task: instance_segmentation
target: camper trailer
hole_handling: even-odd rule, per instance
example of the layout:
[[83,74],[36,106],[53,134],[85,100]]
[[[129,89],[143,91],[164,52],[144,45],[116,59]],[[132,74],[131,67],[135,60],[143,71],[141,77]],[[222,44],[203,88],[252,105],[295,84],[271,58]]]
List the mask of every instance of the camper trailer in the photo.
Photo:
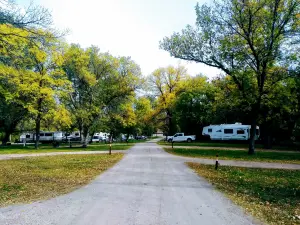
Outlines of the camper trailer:
[[19,141],[22,142],[33,142],[34,140],[34,138],[35,134],[33,133],[28,132],[26,133],[22,133],[20,136]]
[[92,138],[92,142],[94,142],[107,141],[109,138],[109,133],[99,132],[100,133],[95,133]]
[[[48,142],[59,141],[59,142],[64,140],[65,136],[66,135],[62,132],[58,131],[54,132],[46,131],[47,132],[41,131],[40,133],[40,137],[39,141],[42,142]],[[34,133],[28,133],[30,132],[21,134],[20,138],[20,142],[34,142],[36,139],[36,134]]]
[[66,134],[66,138],[69,142],[69,140],[76,141],[80,141],[81,139],[80,132],[78,131],[74,131],[74,132]]
[[[212,140],[249,140],[250,138],[250,130],[251,126],[249,125],[243,125],[240,123],[236,123],[234,124],[230,124],[212,125],[204,127],[202,133],[203,136],[208,136]],[[259,128],[257,125],[256,130],[256,139],[258,139],[260,132],[259,133]]]

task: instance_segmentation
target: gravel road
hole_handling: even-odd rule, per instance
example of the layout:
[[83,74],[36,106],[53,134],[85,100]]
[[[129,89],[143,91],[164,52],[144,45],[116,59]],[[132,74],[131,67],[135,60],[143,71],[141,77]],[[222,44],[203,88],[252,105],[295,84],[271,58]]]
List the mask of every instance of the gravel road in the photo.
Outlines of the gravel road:
[[30,204],[16,205],[0,209],[0,225],[7,224],[11,225],[26,224],[51,225],[55,224],[68,225],[183,225],[240,225],[257,224],[255,220],[243,213],[241,209],[233,204],[203,179],[199,177],[185,165],[183,159],[166,153],[155,143],[142,143],[133,147],[118,164],[99,176],[90,184],[71,193],[55,198]]

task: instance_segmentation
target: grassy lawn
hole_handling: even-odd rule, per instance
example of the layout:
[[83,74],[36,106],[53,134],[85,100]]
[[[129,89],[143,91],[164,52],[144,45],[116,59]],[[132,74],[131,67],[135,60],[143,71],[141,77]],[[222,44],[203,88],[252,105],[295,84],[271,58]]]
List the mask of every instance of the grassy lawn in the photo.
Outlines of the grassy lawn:
[[285,163],[289,163],[300,164],[300,153],[296,152],[295,153],[285,152],[268,152],[258,151],[253,155],[248,155],[247,151],[235,150],[229,150],[207,149],[187,149],[173,148],[175,149],[168,148],[164,148],[167,152],[172,154],[189,157],[196,157],[201,158],[216,159],[216,155],[218,154],[220,160],[232,160],[255,161],[272,162]]
[[[208,147],[222,147],[239,148],[248,148],[248,144],[246,143],[234,143],[216,142],[193,142],[189,143],[185,142],[174,142],[174,146],[191,146]],[[164,141],[159,141],[158,144],[161,145],[165,145],[172,146],[172,143],[171,143]],[[257,143],[256,148],[262,148],[263,146]]]
[[[90,145],[86,148],[82,148],[80,144],[72,145],[75,146],[71,148],[66,144],[62,144],[59,148],[55,148],[54,149],[52,145],[48,145],[44,144],[40,146],[38,150],[34,149],[33,145],[24,146],[26,147],[13,145],[11,146],[1,146],[0,149],[0,154],[16,154],[33,153],[37,153],[58,152],[63,152],[82,151],[104,151],[109,150],[109,144],[101,144],[95,145],[97,144]],[[126,144],[122,143],[124,144],[112,144],[112,150],[126,150],[130,148],[135,145],[132,143]]]
[[235,203],[243,207],[246,211],[262,221],[266,222],[269,224],[284,224],[289,225],[300,224],[300,171],[294,170],[264,169],[242,168],[223,166],[217,171],[213,168],[215,166],[196,164],[198,163],[187,163],[189,167],[195,170],[198,174],[206,179],[214,185],[218,189],[223,192]]
[[99,174],[112,166],[122,158],[123,154],[118,154],[108,155],[70,155],[58,156],[38,157],[19,159],[0,161],[0,206],[4,206],[16,203],[24,203],[38,200],[51,198],[61,194],[67,193],[75,189],[88,183]]
[[[176,142],[175,141],[174,146],[188,146],[207,147],[215,147],[234,148],[244,148],[248,149],[248,144],[246,143],[236,143],[218,142],[194,142],[190,143],[184,142]],[[299,147],[295,146],[294,147],[278,146],[273,146],[273,148],[269,150],[275,149],[273,150],[292,151],[299,151]],[[167,146],[172,146],[172,144],[164,141],[161,141],[157,143],[160,145]],[[257,149],[262,149],[265,147],[261,144],[257,144],[255,145]]]

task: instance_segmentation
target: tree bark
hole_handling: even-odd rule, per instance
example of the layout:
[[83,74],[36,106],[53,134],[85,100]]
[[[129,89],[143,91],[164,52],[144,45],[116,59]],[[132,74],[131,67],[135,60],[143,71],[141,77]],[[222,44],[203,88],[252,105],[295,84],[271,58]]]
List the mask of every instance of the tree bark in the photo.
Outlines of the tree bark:
[[168,125],[168,136],[174,135],[173,132],[173,127],[172,118],[172,114],[168,109],[167,113]]
[[85,127],[84,126],[83,133],[83,143],[82,147],[85,148],[87,148],[89,136],[89,129]]
[[249,155],[253,155],[255,152],[255,146],[256,130],[256,118],[253,118],[251,124],[250,132],[249,147],[248,153]]
[[37,102],[37,108],[38,114],[36,120],[36,126],[35,130],[36,134],[35,149],[38,149],[39,145],[40,135],[40,130],[42,115],[42,105],[43,99],[41,98],[39,98]]
[[13,133],[10,131],[5,131],[4,137],[3,137],[2,141],[2,145],[5,146],[6,146],[8,141],[9,141],[10,135]]
[[37,117],[36,122],[35,134],[36,136],[35,145],[35,149],[38,149],[39,145],[40,135],[40,130],[41,118],[40,113]]

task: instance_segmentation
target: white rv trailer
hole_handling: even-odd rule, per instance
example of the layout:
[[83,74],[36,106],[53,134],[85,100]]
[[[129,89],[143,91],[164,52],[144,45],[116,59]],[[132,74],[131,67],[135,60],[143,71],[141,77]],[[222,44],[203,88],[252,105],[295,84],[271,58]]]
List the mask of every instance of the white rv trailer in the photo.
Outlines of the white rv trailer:
[[94,142],[105,141],[109,139],[109,133],[99,132],[101,133],[95,133],[92,138],[92,142]]
[[[56,131],[57,132],[41,131],[40,134],[40,142],[45,142],[58,141],[62,141],[65,137],[65,136],[64,132]],[[30,132],[21,134],[20,138],[20,142],[26,142],[35,141],[36,139],[36,134],[32,132],[33,133],[28,133]]]
[[[203,136],[209,136],[211,140],[249,140],[250,136],[250,133],[251,125],[243,125],[240,123],[236,123],[234,124],[230,124],[212,125],[204,127],[202,133]],[[259,128],[257,125],[256,130],[256,139],[258,139],[260,132],[259,133]]]
[[20,136],[19,141],[22,142],[33,142],[34,140],[34,138],[35,134],[31,132],[32,133],[28,132],[26,133],[22,133]]

